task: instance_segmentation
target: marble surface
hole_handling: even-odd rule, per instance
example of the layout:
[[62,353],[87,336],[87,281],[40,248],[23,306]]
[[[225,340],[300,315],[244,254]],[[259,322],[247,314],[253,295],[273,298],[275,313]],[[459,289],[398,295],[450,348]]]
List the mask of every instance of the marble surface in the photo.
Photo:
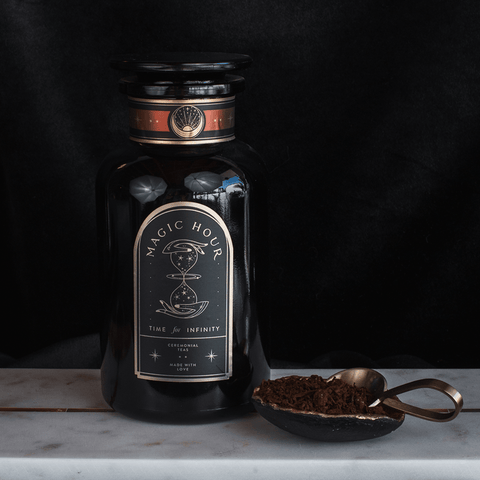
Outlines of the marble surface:
[[69,409],[112,410],[104,400],[100,391],[100,370],[46,369],[0,369],[0,408],[32,409],[52,409],[65,410]]
[[[255,413],[230,421],[215,424],[188,426],[156,425],[128,419],[114,412],[104,403],[99,390],[99,372],[95,370],[0,370],[0,480],[47,478],[53,480],[67,478],[117,480],[137,478],[199,479],[244,478],[250,475],[257,479],[303,478],[358,479],[367,478],[445,480],[480,479],[480,370],[382,370],[391,387],[420,378],[439,378],[454,386],[463,394],[465,410],[451,423],[434,423],[408,416],[400,429],[385,437],[361,442],[338,444],[321,443],[291,435],[271,425]],[[416,391],[402,396],[402,401],[412,400],[417,406],[447,408],[451,406],[447,397],[445,407],[440,406],[442,394]],[[294,374],[309,375],[313,373],[326,377],[335,372],[326,370],[274,370],[274,377]]]

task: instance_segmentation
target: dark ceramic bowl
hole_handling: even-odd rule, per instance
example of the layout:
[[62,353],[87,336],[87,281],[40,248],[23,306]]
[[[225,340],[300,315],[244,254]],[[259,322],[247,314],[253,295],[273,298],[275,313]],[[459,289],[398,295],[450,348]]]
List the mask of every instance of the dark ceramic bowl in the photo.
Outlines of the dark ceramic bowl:
[[383,436],[392,432],[403,424],[405,416],[404,413],[398,420],[387,416],[371,415],[330,415],[311,412],[306,412],[278,407],[277,405],[265,403],[256,395],[258,386],[253,393],[252,402],[256,410],[261,416],[274,425],[290,433],[324,442],[344,442],[365,440]]

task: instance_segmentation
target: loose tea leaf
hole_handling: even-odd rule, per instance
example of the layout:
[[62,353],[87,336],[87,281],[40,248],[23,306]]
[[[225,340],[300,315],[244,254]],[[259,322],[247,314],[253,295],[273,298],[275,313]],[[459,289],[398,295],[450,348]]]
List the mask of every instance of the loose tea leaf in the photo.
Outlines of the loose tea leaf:
[[368,406],[373,400],[369,391],[364,387],[351,386],[342,380],[335,378],[328,381],[317,375],[313,375],[309,377],[293,376],[284,377],[274,380],[264,380],[255,394],[265,403],[274,404],[282,408],[290,408],[298,411],[320,413],[332,415],[345,415],[370,414],[388,416],[392,418],[400,418],[402,413],[383,405],[372,407]]

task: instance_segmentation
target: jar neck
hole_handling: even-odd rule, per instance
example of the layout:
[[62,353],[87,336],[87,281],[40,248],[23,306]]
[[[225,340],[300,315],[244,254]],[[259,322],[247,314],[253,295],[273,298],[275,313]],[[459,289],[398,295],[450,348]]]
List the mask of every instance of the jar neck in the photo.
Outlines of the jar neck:
[[178,146],[184,147],[189,146],[213,145],[234,140],[235,114],[235,96],[211,98],[170,99],[152,98],[138,98],[129,96],[129,115],[130,137],[132,141],[146,145],[163,145],[171,147]]

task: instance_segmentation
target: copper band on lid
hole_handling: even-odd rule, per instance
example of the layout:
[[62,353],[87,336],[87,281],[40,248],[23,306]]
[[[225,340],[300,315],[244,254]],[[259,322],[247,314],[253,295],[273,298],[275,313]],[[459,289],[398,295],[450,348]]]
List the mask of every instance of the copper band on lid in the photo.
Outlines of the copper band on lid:
[[149,99],[129,97],[130,121],[130,136],[131,140],[141,143],[175,145],[209,144],[230,141],[234,139],[235,113],[235,97],[219,98],[185,99],[180,100],[174,99]]

